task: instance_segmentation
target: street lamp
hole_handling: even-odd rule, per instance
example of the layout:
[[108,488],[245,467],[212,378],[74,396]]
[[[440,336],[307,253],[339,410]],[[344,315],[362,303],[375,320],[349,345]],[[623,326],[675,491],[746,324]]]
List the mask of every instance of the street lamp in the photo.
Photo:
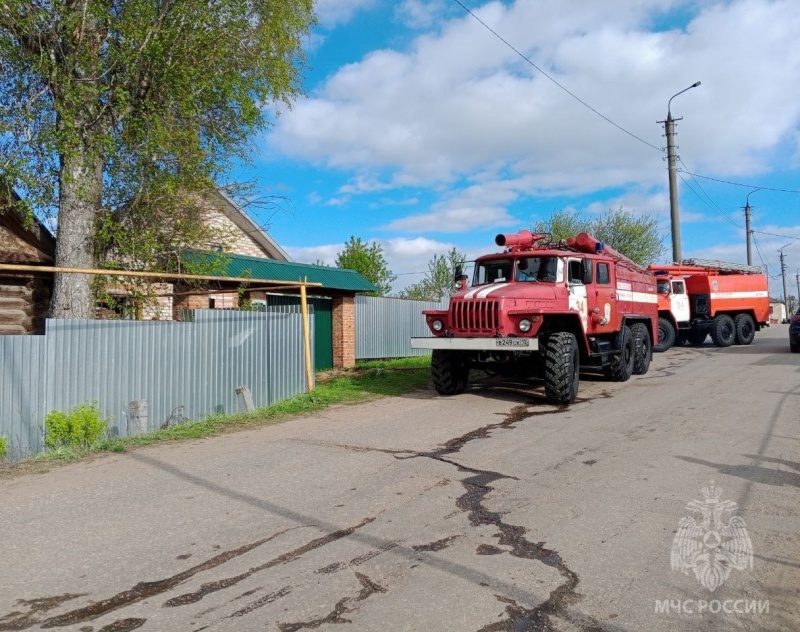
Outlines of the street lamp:
[[680,263],[682,259],[679,215],[677,186],[676,175],[676,158],[674,139],[674,126],[675,120],[680,120],[683,118],[673,119],[671,112],[671,101],[679,95],[693,88],[700,86],[702,82],[698,81],[690,86],[673,95],[668,102],[668,114],[666,120],[662,121],[665,126],[665,135],[667,139],[669,185],[670,200],[671,230],[673,257],[674,263]]

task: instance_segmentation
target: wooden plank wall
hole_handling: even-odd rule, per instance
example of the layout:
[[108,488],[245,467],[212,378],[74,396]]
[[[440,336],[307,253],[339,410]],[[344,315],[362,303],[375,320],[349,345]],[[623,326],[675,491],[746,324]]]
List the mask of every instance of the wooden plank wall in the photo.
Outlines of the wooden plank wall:
[[49,308],[52,290],[52,281],[46,278],[28,277],[0,276],[0,335],[19,335],[44,333],[44,327],[45,317]]

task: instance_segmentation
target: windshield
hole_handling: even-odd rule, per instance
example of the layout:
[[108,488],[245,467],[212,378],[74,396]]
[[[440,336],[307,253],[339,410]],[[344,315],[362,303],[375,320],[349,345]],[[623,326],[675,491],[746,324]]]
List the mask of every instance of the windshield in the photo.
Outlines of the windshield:
[[657,292],[661,294],[668,294],[670,291],[670,282],[667,280],[657,280]]
[[476,262],[473,285],[479,285],[504,282],[510,282],[514,271],[513,280],[520,282],[538,282],[553,283],[563,280],[563,265],[558,257],[528,257],[515,260],[510,258]]

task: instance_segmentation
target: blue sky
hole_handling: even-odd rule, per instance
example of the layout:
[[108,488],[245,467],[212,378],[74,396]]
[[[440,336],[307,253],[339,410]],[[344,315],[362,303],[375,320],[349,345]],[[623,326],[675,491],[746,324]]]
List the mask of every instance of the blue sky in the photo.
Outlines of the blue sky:
[[[454,246],[471,257],[495,250],[493,235],[525,228],[558,209],[574,209],[586,216],[617,207],[657,216],[670,248],[668,183],[662,122],[671,96],[700,79],[702,85],[673,99],[671,112],[677,118],[681,176],[678,180],[684,256],[746,261],[743,205],[750,188],[713,179],[763,188],[750,195],[756,241],[755,261],[778,275],[778,249],[785,245],[790,294],[796,294],[795,274],[800,265],[800,195],[767,189],[800,190],[800,4],[795,0],[689,1],[667,0],[522,0],[503,2],[462,1],[477,17],[561,85],[628,132],[624,133],[582,104],[524,60],[454,0],[318,0],[319,24],[309,39],[304,98],[279,113],[269,131],[257,140],[252,166],[235,173],[237,178],[256,178],[260,193],[286,197],[280,212],[257,218],[296,261],[332,263],[350,234],[381,244],[400,288],[419,279],[429,258]],[[780,280],[772,281],[772,294],[781,295]]]

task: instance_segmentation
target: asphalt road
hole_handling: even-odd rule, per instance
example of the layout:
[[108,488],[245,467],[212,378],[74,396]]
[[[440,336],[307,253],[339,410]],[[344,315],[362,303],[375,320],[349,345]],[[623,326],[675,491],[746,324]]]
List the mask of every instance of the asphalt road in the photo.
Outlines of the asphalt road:
[[[549,631],[800,630],[800,355],[789,353],[785,325],[760,333],[751,347],[675,349],[655,356],[650,372],[621,385],[588,378],[581,381],[579,402],[566,410],[547,405],[537,385],[472,383],[466,394],[446,399],[427,391],[355,406],[342,406],[284,424],[195,442],[161,446],[106,457],[0,483],[0,631],[36,629],[107,630],[529,630]],[[681,563],[692,550],[699,575],[671,568],[671,554]],[[684,528],[691,515],[700,526],[693,550]]]

